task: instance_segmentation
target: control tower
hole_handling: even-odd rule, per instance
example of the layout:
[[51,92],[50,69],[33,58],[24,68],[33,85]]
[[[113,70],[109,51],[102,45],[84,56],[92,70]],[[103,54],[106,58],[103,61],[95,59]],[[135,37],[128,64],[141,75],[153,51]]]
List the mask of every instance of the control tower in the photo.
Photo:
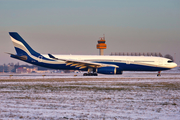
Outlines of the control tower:
[[97,49],[99,49],[99,55],[104,55],[104,49],[108,48],[107,47],[105,43],[105,36],[104,34],[102,38],[101,36],[99,41],[98,39]]

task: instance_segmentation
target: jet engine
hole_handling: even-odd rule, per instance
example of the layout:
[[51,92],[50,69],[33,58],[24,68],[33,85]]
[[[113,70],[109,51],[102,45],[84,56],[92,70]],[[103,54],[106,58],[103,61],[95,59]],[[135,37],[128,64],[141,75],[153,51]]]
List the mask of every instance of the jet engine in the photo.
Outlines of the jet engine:
[[106,74],[116,74],[116,70],[117,71],[115,67],[102,67],[97,69],[97,73]]

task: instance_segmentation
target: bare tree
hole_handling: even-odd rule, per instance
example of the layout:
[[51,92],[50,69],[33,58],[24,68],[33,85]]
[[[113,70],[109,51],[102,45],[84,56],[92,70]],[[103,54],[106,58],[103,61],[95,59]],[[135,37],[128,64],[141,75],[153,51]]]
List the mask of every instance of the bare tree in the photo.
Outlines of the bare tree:
[[173,60],[171,61],[174,61],[173,57],[169,54],[167,54],[163,57]]
[[163,56],[160,52],[159,55],[160,57],[164,57]]

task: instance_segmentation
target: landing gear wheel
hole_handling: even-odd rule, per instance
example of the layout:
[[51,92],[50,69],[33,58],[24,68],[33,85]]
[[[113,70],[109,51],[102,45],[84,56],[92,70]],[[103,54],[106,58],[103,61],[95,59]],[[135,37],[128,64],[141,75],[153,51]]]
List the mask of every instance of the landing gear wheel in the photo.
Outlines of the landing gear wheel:
[[93,73],[93,76],[98,76],[98,74],[97,73]]
[[84,73],[83,76],[98,76],[98,74],[96,73]]
[[158,72],[157,76],[161,76],[161,71],[158,71]]
[[157,76],[161,76],[161,74],[157,74]]
[[83,76],[88,76],[88,74],[86,73],[84,73]]

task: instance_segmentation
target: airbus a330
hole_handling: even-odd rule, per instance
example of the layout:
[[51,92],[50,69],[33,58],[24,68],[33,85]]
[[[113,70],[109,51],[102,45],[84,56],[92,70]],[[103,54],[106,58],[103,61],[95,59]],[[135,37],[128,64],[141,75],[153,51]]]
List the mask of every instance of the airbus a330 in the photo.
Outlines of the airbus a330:
[[16,52],[16,54],[8,53],[13,58],[32,64],[53,69],[70,70],[75,70],[88,71],[82,75],[87,76],[96,76],[99,74],[97,73],[104,74],[122,74],[124,70],[125,71],[158,71],[157,77],[158,76],[160,76],[160,72],[164,70],[168,70],[173,68],[177,66],[177,64],[171,60],[166,58],[161,57],[147,56],[118,56],[98,55],[63,55],[41,54],[33,50],[17,32],[9,32],[10,37],[14,45]]

